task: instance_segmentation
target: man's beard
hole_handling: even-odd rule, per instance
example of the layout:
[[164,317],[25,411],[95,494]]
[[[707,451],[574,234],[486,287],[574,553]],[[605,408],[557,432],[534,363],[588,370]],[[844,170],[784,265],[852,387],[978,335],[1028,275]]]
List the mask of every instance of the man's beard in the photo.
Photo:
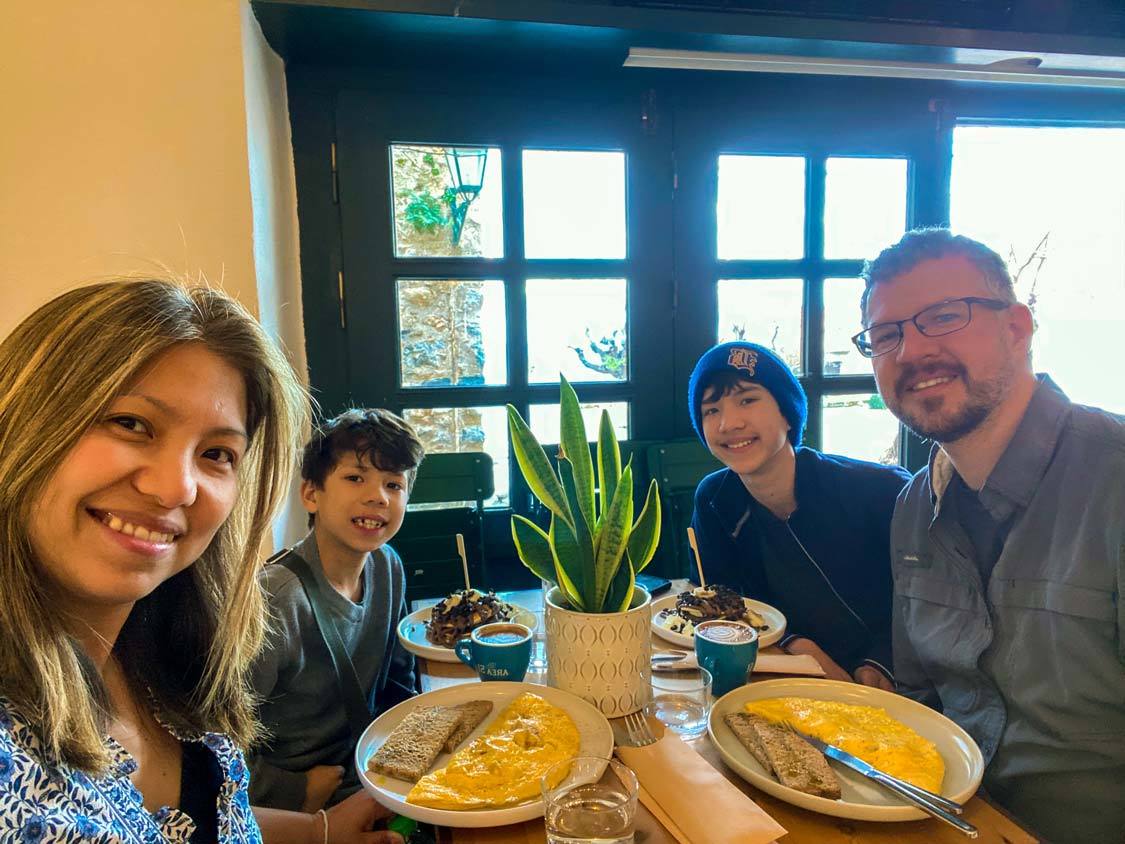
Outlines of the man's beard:
[[[957,361],[938,365],[908,366],[900,375],[896,382],[893,397],[884,397],[888,407],[904,424],[920,438],[945,443],[955,442],[977,429],[1003,401],[1013,380],[1014,368],[1009,364],[989,380],[975,380],[970,378],[965,367]],[[903,385],[932,377],[951,376],[959,378],[965,387],[966,399],[959,409],[951,415],[941,416],[941,410],[948,400],[944,397],[921,398],[923,413],[913,413],[905,409],[898,398],[907,391]]]

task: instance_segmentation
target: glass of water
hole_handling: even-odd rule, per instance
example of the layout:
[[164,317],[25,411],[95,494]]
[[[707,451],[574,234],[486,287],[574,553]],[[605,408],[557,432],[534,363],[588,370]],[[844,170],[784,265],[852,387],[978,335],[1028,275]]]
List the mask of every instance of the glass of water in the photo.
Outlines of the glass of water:
[[712,676],[706,669],[699,667],[653,670],[651,677],[651,698],[645,708],[646,713],[653,716],[669,729],[686,739],[698,737],[706,731],[711,701]]
[[549,769],[540,780],[544,801],[544,815],[548,844],[633,844],[639,782],[629,768],[615,760],[598,757],[581,756],[567,762],[561,762]]

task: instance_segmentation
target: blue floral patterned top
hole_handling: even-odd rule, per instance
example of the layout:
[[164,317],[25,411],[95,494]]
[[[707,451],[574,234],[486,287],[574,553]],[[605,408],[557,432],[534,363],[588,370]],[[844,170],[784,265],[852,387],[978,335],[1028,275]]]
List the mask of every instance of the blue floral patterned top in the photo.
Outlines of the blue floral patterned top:
[[[0,842],[17,844],[76,844],[121,842],[125,844],[187,844],[196,826],[180,809],[165,807],[151,814],[143,807],[141,795],[129,778],[138,764],[119,743],[107,736],[106,743],[113,759],[109,773],[96,777],[66,766],[52,766],[44,763],[41,743],[29,726],[20,718],[6,698],[0,697]],[[185,736],[169,730],[180,742],[199,741],[215,755],[222,777],[217,804],[218,841],[222,844],[260,844],[262,838],[248,801],[249,774],[240,749],[224,734],[208,733],[198,736]]]

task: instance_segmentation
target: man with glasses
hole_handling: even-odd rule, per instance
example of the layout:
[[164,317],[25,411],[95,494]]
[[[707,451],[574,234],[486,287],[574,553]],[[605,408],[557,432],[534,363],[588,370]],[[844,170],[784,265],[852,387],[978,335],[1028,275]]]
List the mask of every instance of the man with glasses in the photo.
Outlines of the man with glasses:
[[1035,321],[1028,308],[1017,301],[1004,260],[984,245],[941,228],[911,231],[864,267],[866,286],[861,303],[865,329],[852,338],[862,354],[871,358],[880,393],[890,410],[920,437],[935,441],[927,464],[900,494],[892,524],[894,670],[901,690],[942,710],[974,736],[987,762],[985,785],[997,801],[1054,844],[1125,841],[1125,481],[1125,418],[1072,403],[1047,376],[1033,374],[1030,350]]

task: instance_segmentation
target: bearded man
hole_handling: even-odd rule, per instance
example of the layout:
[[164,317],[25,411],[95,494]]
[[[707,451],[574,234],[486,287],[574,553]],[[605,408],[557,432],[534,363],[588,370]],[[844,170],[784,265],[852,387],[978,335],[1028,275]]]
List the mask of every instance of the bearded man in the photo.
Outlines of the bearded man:
[[1125,558],[1125,418],[1071,402],[1048,376],[1033,373],[1030,350],[1035,321],[1028,308],[1017,301],[1005,262],[985,245],[942,229],[913,230],[864,267],[863,329],[853,341],[872,361],[879,390],[891,411],[922,438],[935,441],[927,464],[900,493],[891,529],[894,673],[901,690],[940,709],[974,736],[986,759],[985,785],[991,797],[1054,844],[1125,841]]

